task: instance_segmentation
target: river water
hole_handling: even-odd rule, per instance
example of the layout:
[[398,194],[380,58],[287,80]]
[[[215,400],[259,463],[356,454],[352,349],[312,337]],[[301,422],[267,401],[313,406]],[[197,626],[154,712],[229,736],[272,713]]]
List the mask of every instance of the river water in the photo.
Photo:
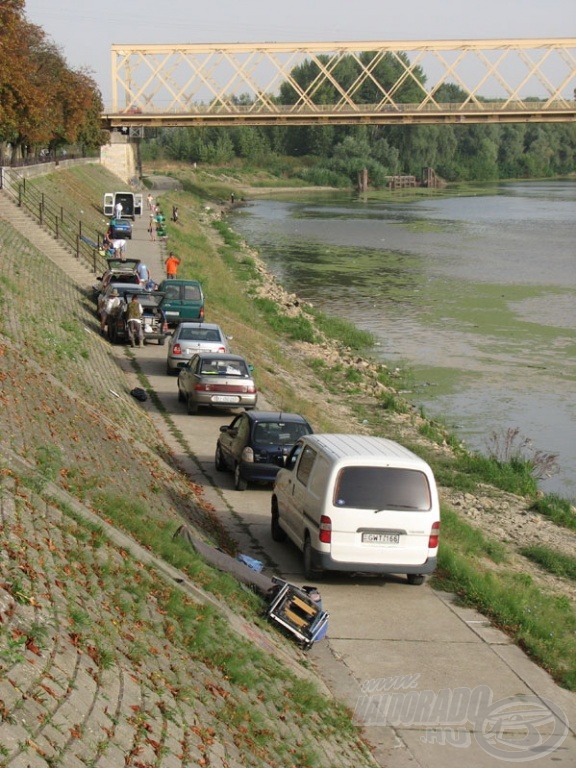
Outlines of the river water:
[[329,314],[341,315],[375,335],[374,355],[389,364],[410,371],[409,397],[429,415],[439,418],[472,448],[485,451],[494,433],[502,444],[507,430],[518,429],[518,441],[527,437],[535,450],[558,455],[559,472],[541,482],[542,489],[576,499],[576,183],[572,181],[501,183],[468,197],[430,196],[415,202],[379,202],[341,195],[317,196],[307,200],[258,199],[238,211],[231,220],[235,229],[255,248],[285,287]]

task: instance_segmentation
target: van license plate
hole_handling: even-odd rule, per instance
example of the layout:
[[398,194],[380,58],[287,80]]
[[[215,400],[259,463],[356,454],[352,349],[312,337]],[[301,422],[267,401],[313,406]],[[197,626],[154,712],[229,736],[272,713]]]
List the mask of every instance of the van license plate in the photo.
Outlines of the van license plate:
[[399,544],[400,540],[400,534],[375,533],[362,533],[362,542],[372,544]]

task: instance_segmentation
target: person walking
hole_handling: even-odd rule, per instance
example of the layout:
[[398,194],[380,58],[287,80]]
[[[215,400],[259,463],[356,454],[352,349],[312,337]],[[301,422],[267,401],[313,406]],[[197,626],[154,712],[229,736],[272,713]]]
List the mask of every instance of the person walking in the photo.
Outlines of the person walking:
[[176,257],[173,251],[170,251],[168,257],[165,262],[166,274],[166,279],[176,279],[178,267],[182,261],[177,257]]
[[151,214],[149,224],[148,233],[149,231],[151,242],[156,242],[157,224],[154,214]]
[[147,203],[148,209],[149,211],[153,209],[153,197],[150,192],[147,197]]
[[126,311],[128,336],[131,346],[143,346],[144,342],[144,337],[142,323],[143,308],[138,299],[138,295],[134,293]]

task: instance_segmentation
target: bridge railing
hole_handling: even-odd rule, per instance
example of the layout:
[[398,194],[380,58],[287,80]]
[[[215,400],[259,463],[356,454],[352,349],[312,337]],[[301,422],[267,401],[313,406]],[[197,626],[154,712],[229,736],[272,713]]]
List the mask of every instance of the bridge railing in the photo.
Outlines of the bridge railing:
[[136,123],[149,115],[172,114],[180,114],[184,113],[202,115],[227,113],[241,115],[257,113],[289,114],[300,113],[361,113],[369,114],[397,112],[414,113],[426,112],[431,113],[461,113],[476,112],[480,113],[539,112],[562,111],[571,112],[576,109],[576,101],[564,99],[548,100],[518,100],[449,102],[424,101],[417,103],[394,102],[374,104],[355,104],[345,103],[332,105],[309,103],[300,103],[289,105],[256,102],[249,105],[240,105],[231,100],[208,104],[188,104],[185,109],[180,105],[174,103],[116,112],[110,107],[106,110],[107,114],[121,116],[126,121]]
[[102,115],[103,124],[106,128],[211,125],[316,125],[330,122],[344,124],[364,123],[379,124],[434,124],[467,122],[476,123],[499,122],[576,122],[576,101],[562,98],[548,101],[533,100],[479,101],[440,103],[432,99],[418,103],[387,102],[378,104],[354,104],[346,103],[330,105],[309,103],[286,105],[258,102],[248,105],[241,105],[225,100],[205,105],[199,104],[190,104],[185,107],[173,103],[163,106],[159,104],[140,109],[132,109],[116,113],[110,112]]
[[13,168],[3,167],[0,174],[0,186],[19,207],[27,211],[35,220],[39,224],[52,234],[57,241],[61,241],[78,259],[83,261],[95,273],[103,273],[106,268],[105,257],[100,253],[102,235],[98,232],[93,232],[84,227],[82,222],[33,186],[27,178]]

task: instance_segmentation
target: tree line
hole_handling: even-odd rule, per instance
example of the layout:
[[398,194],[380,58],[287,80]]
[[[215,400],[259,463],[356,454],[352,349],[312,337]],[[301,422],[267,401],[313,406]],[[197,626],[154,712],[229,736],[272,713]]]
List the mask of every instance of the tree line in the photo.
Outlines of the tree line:
[[[391,175],[413,175],[419,178],[424,167],[431,167],[447,181],[488,181],[506,178],[538,178],[570,174],[576,172],[576,123],[512,123],[506,124],[403,126],[388,125],[207,128],[164,129],[157,132],[143,147],[143,157],[160,157],[192,162],[227,163],[240,158],[254,165],[275,167],[282,157],[297,159],[298,174],[311,183],[344,186],[356,183],[360,171],[367,169],[371,184],[376,187],[384,186]],[[361,81],[354,93],[354,101],[359,104],[385,103],[389,92],[391,105],[421,103],[427,76],[419,66],[411,69],[412,78],[401,78],[403,67],[410,64],[404,52],[372,59],[377,55],[368,51],[360,54],[359,60],[352,56],[343,57],[331,71],[331,80],[319,78],[319,65],[308,60],[293,69],[288,80],[282,84],[278,97],[268,97],[282,106],[297,104],[302,92],[319,80],[321,86],[313,89],[312,98],[316,104],[336,104],[342,91]],[[454,83],[444,83],[433,92],[437,103],[463,103],[470,95]],[[251,98],[246,95],[230,99],[241,106],[250,106]],[[360,78],[361,65],[370,69],[371,78]]]
[[[143,160],[163,157],[177,161],[225,164],[240,159],[253,165],[297,174],[311,184],[346,186],[357,183],[358,173],[367,169],[371,186],[382,187],[391,175],[421,175],[423,167],[431,167],[447,181],[546,177],[570,174],[576,172],[576,123],[542,124],[520,124],[400,126],[374,125],[342,126],[335,125],[214,128],[171,128],[147,131],[141,148]],[[58,47],[48,39],[41,28],[28,22],[25,16],[25,0],[2,0],[0,7],[0,163],[38,155],[42,151],[54,156],[60,147],[78,145],[82,152],[100,147],[108,139],[99,122],[103,107],[100,91],[87,69],[70,69]],[[401,79],[402,67],[409,63],[405,53],[399,52],[374,59],[375,54],[367,50],[357,57],[345,55],[331,71],[331,78],[314,90],[312,97],[317,104],[337,103],[339,90],[361,81],[353,96],[356,103],[381,103],[392,89],[391,104],[419,103],[427,77],[420,67],[414,67],[410,78]],[[290,77],[271,100],[283,105],[297,104],[303,90],[318,80],[319,68],[317,61],[306,61],[292,69]],[[438,102],[463,102],[469,95],[456,84],[445,83],[433,93]],[[249,95],[229,96],[232,102],[247,106],[252,103]],[[371,78],[359,78],[361,65],[369,67]]]
[[101,129],[102,98],[97,85],[86,69],[70,69],[59,49],[45,34],[41,28],[28,22],[25,16],[25,0],[3,0],[0,4],[0,161],[5,162],[38,155],[42,150],[54,156],[59,147],[77,145],[84,151],[100,147],[107,140]]

